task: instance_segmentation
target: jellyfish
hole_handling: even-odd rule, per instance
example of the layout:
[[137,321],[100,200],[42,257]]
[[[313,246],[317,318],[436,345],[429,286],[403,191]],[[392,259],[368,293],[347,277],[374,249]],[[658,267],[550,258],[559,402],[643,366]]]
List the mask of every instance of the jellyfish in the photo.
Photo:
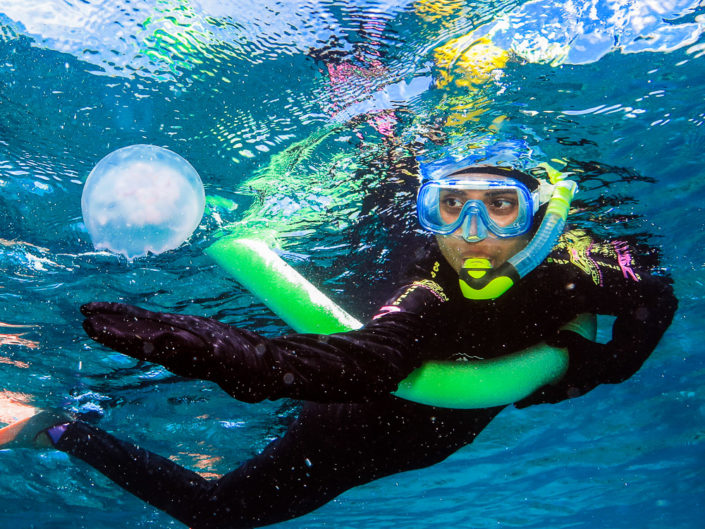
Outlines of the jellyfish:
[[133,145],[116,150],[101,159],[88,176],[84,187],[81,201],[83,220],[94,246],[98,250],[108,250],[131,259],[151,253],[155,255],[178,247],[187,240],[199,224],[203,215],[205,206],[205,195],[202,182],[196,170],[182,157],[167,149],[151,145]]

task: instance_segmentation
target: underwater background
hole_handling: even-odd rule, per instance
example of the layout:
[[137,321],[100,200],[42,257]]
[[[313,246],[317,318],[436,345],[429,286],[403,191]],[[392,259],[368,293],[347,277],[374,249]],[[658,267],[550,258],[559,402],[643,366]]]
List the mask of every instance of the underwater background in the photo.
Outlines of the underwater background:
[[[298,407],[295,402],[239,403],[210,383],[188,380],[97,346],[83,334],[78,306],[93,300],[121,301],[156,310],[209,316],[271,336],[291,330],[202,253],[210,244],[229,233],[274,234],[282,256],[351,313],[364,319],[385,296],[420,233],[413,213],[418,164],[450,153],[476,156],[481,162],[509,158],[526,169],[544,162],[569,173],[581,185],[570,222],[601,236],[628,240],[638,245],[654,272],[671,274],[680,305],[672,326],[640,372],[622,385],[600,387],[583,397],[556,405],[504,410],[473,443],[435,467],[389,477],[350,491],[310,515],[280,525],[294,528],[350,527],[597,528],[702,528],[705,517],[705,299],[705,168],[705,5],[699,0],[380,1],[50,0],[1,0],[0,5],[0,398],[39,407],[63,407],[107,430],[210,476],[226,473],[282,433]],[[191,239],[177,250],[133,260],[94,250],[81,216],[81,192],[89,172],[101,158],[120,147],[143,143],[167,147],[187,159],[201,175],[207,195],[206,215]],[[0,450],[0,526],[18,528],[183,527],[179,523],[128,494],[87,466],[56,450]]]

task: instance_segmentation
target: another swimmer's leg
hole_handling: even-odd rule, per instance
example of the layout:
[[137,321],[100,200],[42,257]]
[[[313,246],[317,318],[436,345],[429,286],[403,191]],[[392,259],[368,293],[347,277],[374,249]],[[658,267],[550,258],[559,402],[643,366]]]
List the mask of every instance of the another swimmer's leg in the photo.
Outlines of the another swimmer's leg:
[[47,432],[56,448],[81,459],[105,475],[114,482],[141,499],[162,510],[186,524],[201,527],[197,522],[198,508],[207,497],[211,482],[196,473],[182,467],[163,457],[116,438],[104,431],[81,422],[67,424],[63,432],[52,432],[52,428]]
[[[57,448],[81,459],[139,498],[195,529],[241,529],[257,527],[291,519],[316,509],[349,487],[326,483],[314,487],[307,457],[307,447],[290,431],[283,437],[274,441],[260,454],[218,480],[207,480],[167,459],[118,439],[103,431],[83,423],[76,422],[68,425],[55,442]],[[330,469],[324,481],[335,481],[336,469]]]

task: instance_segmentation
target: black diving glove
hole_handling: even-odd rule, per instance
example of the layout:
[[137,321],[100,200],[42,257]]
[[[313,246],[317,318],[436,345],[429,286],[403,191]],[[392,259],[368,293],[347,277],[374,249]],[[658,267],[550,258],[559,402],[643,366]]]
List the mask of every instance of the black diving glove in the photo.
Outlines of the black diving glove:
[[553,347],[568,349],[569,363],[566,373],[557,383],[544,386],[525,398],[515,403],[515,407],[520,409],[531,405],[545,403],[555,403],[586,394],[600,384],[617,382],[619,380],[612,380],[610,367],[615,357],[614,347],[609,344],[602,344],[589,340],[574,332],[565,330],[561,330],[554,338],[546,340],[547,344]]
[[[268,397],[273,381],[267,379],[275,375],[274,370],[266,365],[265,354],[267,340],[254,333],[227,325],[212,319],[195,316],[153,312],[129,305],[117,303],[96,302],[83,305],[80,310],[86,318],[82,325],[90,338],[112,349],[138,359],[160,364],[179,376],[215,381],[222,386],[227,385],[227,391],[236,398],[248,402],[256,402]],[[253,378],[258,382],[250,383],[249,378]],[[257,376],[248,378],[248,372]]]

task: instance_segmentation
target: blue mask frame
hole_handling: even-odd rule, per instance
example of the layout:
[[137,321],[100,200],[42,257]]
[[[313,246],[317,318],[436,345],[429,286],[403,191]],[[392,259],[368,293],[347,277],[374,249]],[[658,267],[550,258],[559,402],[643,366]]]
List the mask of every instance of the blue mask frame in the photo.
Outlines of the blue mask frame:
[[[462,228],[462,238],[469,242],[478,242],[492,235],[499,238],[515,237],[528,232],[531,228],[534,214],[538,211],[539,203],[538,191],[531,191],[522,183],[511,178],[497,179],[484,179],[454,178],[450,178],[428,181],[421,186],[417,198],[417,211],[420,224],[424,229],[440,235],[450,235]],[[444,221],[441,216],[440,207],[441,194],[442,190],[474,191],[509,190],[518,197],[518,213],[516,219],[507,225],[499,224],[492,216],[482,200],[469,200],[465,202],[456,219],[450,223]]]

